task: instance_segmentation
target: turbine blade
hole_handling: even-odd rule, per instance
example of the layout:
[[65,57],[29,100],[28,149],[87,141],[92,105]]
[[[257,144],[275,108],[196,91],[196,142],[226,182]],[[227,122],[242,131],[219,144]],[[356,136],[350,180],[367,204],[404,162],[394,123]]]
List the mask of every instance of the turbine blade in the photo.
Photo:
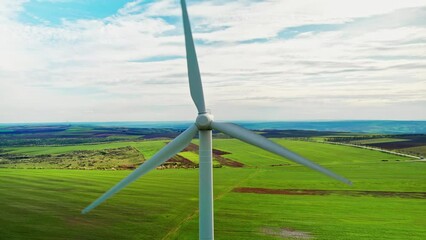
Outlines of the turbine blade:
[[181,0],[181,4],[184,30],[186,51],[187,64],[189,83],[191,96],[197,108],[199,113],[205,113],[206,111],[200,72],[197,59],[196,52],[194,45],[191,29],[190,23],[186,6],[185,0]]
[[352,184],[351,181],[334,173],[329,170],[322,167],[308,160],[275,143],[260,135],[254,133],[246,129],[234,124],[226,123],[212,122],[211,126],[214,129],[224,133],[232,137],[236,138],[245,142],[281,156],[310,168],[314,170],[318,171],[328,176],[350,185]]
[[92,203],[82,211],[82,215],[90,211],[97,206],[129,184],[145,174],[150,171],[154,169],[185,148],[191,141],[198,131],[198,129],[193,123],[190,127],[169,143],[157,153],[149,160],[145,162],[135,170],[128,176],[122,180],[108,191],[101,196]]

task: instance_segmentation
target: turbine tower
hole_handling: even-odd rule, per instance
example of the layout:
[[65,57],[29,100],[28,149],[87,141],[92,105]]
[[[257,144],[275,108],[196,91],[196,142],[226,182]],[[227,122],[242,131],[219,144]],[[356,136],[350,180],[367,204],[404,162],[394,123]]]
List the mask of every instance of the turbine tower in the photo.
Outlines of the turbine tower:
[[199,239],[206,240],[214,240],[213,199],[212,148],[212,130],[216,130],[225,134],[283,157],[322,173],[328,176],[350,185],[350,181],[342,177],[271,141],[246,129],[234,124],[214,121],[212,115],[206,111],[202,83],[188,15],[185,0],[181,0],[181,4],[185,39],[187,66],[190,90],[191,96],[195,104],[198,111],[198,115],[194,123],[187,129],[163,148],[150,159],[141,165],[129,175],[97,199],[82,211],[83,214],[87,213],[132,182],[159,166],[188,146],[197,133],[199,134]]

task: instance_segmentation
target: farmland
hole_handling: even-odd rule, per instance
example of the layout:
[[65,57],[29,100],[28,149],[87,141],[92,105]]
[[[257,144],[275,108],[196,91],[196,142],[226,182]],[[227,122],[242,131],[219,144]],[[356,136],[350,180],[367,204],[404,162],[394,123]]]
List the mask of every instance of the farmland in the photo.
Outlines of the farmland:
[[[215,216],[215,239],[426,239],[426,223],[424,219],[426,191],[425,163],[414,159],[376,151],[295,138],[284,138],[274,135],[272,140],[287,147],[352,180],[355,185],[347,186],[310,170],[269,153],[233,139],[223,138],[213,140],[214,154],[217,166],[214,170]],[[145,138],[122,136],[118,142],[116,135],[108,135],[115,141],[99,141],[88,134],[86,138],[74,138],[66,144],[45,144],[52,141],[46,136],[40,145],[10,144],[1,148],[4,163],[0,165],[0,213],[0,238],[9,239],[198,239],[198,198],[197,139],[181,153],[180,157],[193,163],[192,165],[174,165],[182,167],[154,171],[135,182],[89,214],[81,215],[81,210],[119,180],[129,174],[129,170],[113,171],[121,165],[137,166],[150,157],[168,141],[161,132],[155,132],[162,137]],[[45,163],[57,158],[68,164],[84,162],[85,166],[73,165],[68,169],[57,162]],[[12,161],[11,156],[26,156],[26,158]],[[94,159],[98,160],[91,167],[85,163]],[[34,142],[30,133],[24,139]],[[90,139],[84,143],[68,143]],[[3,141],[13,142],[4,136]],[[95,170],[99,167],[107,170]]]
[[331,142],[343,143],[355,145],[366,146],[375,148],[379,149],[390,150],[396,152],[417,156],[421,158],[425,158],[426,154],[425,148],[426,144],[426,134],[403,134],[399,135],[371,135],[349,136],[332,136],[321,139]]

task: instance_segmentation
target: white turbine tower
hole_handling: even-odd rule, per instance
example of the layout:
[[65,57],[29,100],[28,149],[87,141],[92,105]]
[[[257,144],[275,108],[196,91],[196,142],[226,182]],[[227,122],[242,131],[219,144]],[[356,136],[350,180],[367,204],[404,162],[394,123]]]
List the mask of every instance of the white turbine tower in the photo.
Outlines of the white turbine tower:
[[159,166],[184,149],[191,141],[196,134],[199,133],[199,239],[206,240],[214,240],[213,201],[212,149],[212,129],[216,130],[235,138],[273,153],[322,173],[328,176],[351,185],[350,181],[316,164],[261,136],[234,124],[213,121],[213,116],[206,111],[201,78],[189,20],[185,0],[181,0],[186,50],[188,74],[191,96],[198,110],[198,115],[194,124],[169,143],[151,158],[140,166],[129,175],[92,203],[82,211],[83,214],[87,213],[126,186],[140,177]]

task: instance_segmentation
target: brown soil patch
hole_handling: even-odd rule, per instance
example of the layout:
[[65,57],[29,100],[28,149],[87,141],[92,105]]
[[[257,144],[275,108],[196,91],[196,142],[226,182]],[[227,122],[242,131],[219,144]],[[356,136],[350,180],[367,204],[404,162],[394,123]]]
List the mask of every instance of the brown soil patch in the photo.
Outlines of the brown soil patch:
[[359,196],[385,197],[393,197],[407,198],[426,199],[426,192],[405,192],[383,191],[369,191],[347,190],[327,190],[305,189],[279,189],[257,188],[253,188],[242,187],[238,188],[234,188],[232,191],[234,192],[243,193],[268,194],[294,195],[332,195],[332,194],[336,195]]
[[228,152],[216,149],[213,149],[212,151],[214,155],[223,155],[230,154],[232,153]]
[[197,165],[188,159],[179,155],[175,155],[175,156],[171,158],[166,162],[179,162],[185,165],[192,165],[196,166],[194,165]]
[[278,236],[287,239],[311,239],[313,238],[311,234],[307,232],[299,231],[293,229],[285,228],[276,228],[266,227],[261,229],[261,232],[267,235],[276,236]]
[[134,164],[122,164],[124,165],[120,165],[116,168],[118,169],[123,170],[131,170],[136,169],[137,166]]
[[186,148],[181,151],[186,152],[188,151],[191,152],[198,152],[198,148],[199,149],[198,145],[191,143],[186,147]]
[[[237,161],[232,160],[224,157],[221,155],[231,154],[228,152],[216,149],[214,149],[212,150],[213,158],[215,159],[222,165],[232,167],[242,167],[245,165],[244,164]],[[199,150],[199,146],[195,144],[191,143],[182,151],[198,152]]]
[[214,155],[214,158],[222,165],[233,167],[244,167],[244,164],[240,162],[229,159],[224,157],[220,155]]

